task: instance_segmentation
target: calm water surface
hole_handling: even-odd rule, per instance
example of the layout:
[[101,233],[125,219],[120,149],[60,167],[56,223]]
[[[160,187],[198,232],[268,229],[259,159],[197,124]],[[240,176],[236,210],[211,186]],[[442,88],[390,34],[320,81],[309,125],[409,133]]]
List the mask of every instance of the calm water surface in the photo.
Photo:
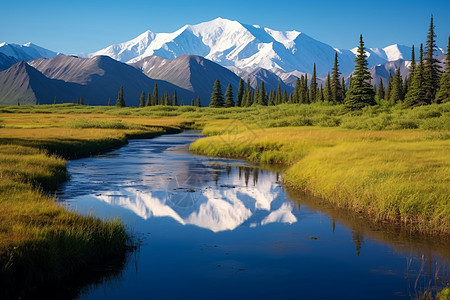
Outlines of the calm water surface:
[[424,291],[444,286],[449,277],[449,245],[426,241],[406,235],[399,230],[389,230],[370,227],[363,218],[330,209],[309,196],[286,190],[281,184],[281,174],[260,169],[243,161],[207,158],[190,154],[188,150],[189,144],[200,137],[194,132],[163,136],[150,140],[132,140],[128,146],[104,155],[69,162],[67,167],[72,179],[58,192],[61,202],[80,213],[106,217],[120,216],[142,242],[140,250],[133,254],[119,277],[91,286],[79,299],[328,299],[410,299]]

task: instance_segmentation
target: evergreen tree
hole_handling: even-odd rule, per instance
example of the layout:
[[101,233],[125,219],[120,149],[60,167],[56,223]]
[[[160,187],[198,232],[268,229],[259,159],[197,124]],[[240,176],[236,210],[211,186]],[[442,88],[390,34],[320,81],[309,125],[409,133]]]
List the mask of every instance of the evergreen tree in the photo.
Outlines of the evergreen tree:
[[330,102],[332,101],[332,97],[331,80],[330,73],[328,73],[326,82],[325,87],[325,91],[324,96],[326,101]]
[[139,106],[140,108],[145,107],[145,93],[143,90],[140,96],[140,102]]
[[247,101],[246,106],[250,106],[253,105],[253,101],[254,101],[252,89],[250,83],[249,79],[247,82]]
[[403,99],[401,100],[404,100],[404,98],[407,93],[409,86],[409,78],[407,77],[406,76],[403,82]]
[[56,104],[57,98],[55,95],[54,99],[54,103],[52,104]]
[[340,76],[338,61],[338,56],[336,51],[334,61],[334,65],[332,69],[331,79],[331,83],[332,101],[335,103],[342,103],[344,98],[341,87],[339,78]]
[[158,95],[158,87],[156,82],[155,85],[155,86],[153,91],[151,100],[152,106],[156,106],[157,105],[161,103],[158,103],[159,98]]
[[150,93],[147,94],[146,106],[152,106],[151,97]]
[[436,102],[438,103],[442,103],[450,101],[450,37],[449,35],[446,57],[446,68],[445,72],[441,77],[440,84],[440,88],[436,95]]
[[317,82],[316,69],[316,65],[314,62],[313,73],[311,80],[310,87],[310,101],[312,102],[316,102],[317,100]]
[[324,90],[322,84],[320,86],[319,94],[320,92],[319,96],[319,100],[322,102],[326,101],[325,100],[324,95]]
[[177,93],[176,88],[174,91],[173,102],[173,106],[178,106]]
[[242,101],[244,94],[244,81],[241,77],[239,84],[238,90],[237,99],[235,106],[237,107],[242,106]]
[[195,105],[194,100],[192,97],[191,102],[191,106],[194,106]]
[[256,97],[255,98],[254,104],[263,105],[263,106],[267,106],[267,98],[265,90],[264,81],[261,81],[260,83],[260,87],[261,88],[257,89],[257,93],[258,92]]
[[282,103],[282,100],[281,85],[279,81],[278,83],[276,97],[276,103],[277,105]]
[[426,99],[426,92],[424,88],[424,74],[423,51],[423,46],[421,43],[420,47],[420,51],[419,62],[414,69],[414,73],[410,75],[411,79],[410,84],[407,95],[406,94],[404,105],[405,108],[418,106],[422,105],[427,104]]
[[414,45],[412,45],[411,60],[411,64],[409,68],[410,69],[410,73],[411,75],[414,71],[416,66],[415,57],[415,52]]
[[233,107],[235,106],[233,93],[232,91],[232,87],[230,83],[229,83],[227,87],[227,89],[225,93],[225,107]]
[[392,89],[390,93],[390,97],[389,99],[390,103],[394,104],[398,102],[403,100],[403,84],[402,79],[400,73],[400,69],[397,69],[393,78],[392,85]]
[[224,100],[219,79],[217,78],[215,82],[213,87],[213,91],[211,95],[211,98],[209,106],[212,107],[223,107],[224,105]]
[[380,100],[384,99],[385,95],[385,94],[382,78],[380,77],[379,83],[376,95],[377,95],[379,100]]
[[360,39],[360,44],[357,51],[357,56],[355,60],[355,68],[354,75],[352,79],[351,87],[347,93],[344,103],[347,110],[358,110],[363,108],[364,106],[376,104],[374,94],[373,88],[370,82],[372,78],[369,72],[367,66],[368,64],[363,39],[361,34]]
[[268,105],[272,106],[275,105],[276,105],[276,93],[273,89],[270,93],[269,98]]
[[293,94],[293,98],[291,103],[299,103],[300,94],[301,86],[301,82],[299,78],[297,77]]
[[288,101],[287,91],[285,89],[283,92],[282,99],[282,103],[287,103]]
[[257,86],[253,94],[253,98],[252,105],[254,105],[258,104],[259,98],[259,90]]
[[116,105],[116,107],[126,107],[126,106],[123,95],[123,86],[121,86],[119,91],[117,100]]
[[301,76],[300,84],[300,88],[298,98],[298,103],[304,103],[304,104],[309,102],[308,99],[308,91],[307,80],[307,76],[306,74]]
[[111,98],[109,98],[108,101],[108,106],[111,106]]
[[196,100],[196,105],[197,107],[201,107],[200,96],[198,96]]
[[424,73],[424,78],[425,100],[428,105],[435,100],[436,93],[439,87],[439,83],[441,71],[440,69],[439,62],[434,56],[434,53],[437,48],[435,38],[436,36],[434,32],[433,17],[431,15],[430,25],[426,43],[425,50],[424,67],[423,65]]
[[83,97],[81,95],[80,98],[80,105],[84,105]]

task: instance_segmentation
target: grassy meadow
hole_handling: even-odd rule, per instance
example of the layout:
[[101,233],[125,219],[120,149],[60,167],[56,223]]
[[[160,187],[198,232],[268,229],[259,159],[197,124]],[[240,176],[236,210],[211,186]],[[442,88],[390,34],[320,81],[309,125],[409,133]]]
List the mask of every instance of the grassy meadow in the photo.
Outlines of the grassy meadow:
[[119,219],[109,220],[81,216],[56,204],[51,192],[68,178],[64,159],[82,157],[104,152],[125,145],[129,138],[150,138],[164,133],[177,132],[182,125],[182,121],[161,119],[154,121],[146,119],[130,119],[125,121],[117,117],[106,117],[102,115],[48,114],[34,114],[8,113],[1,114],[0,145],[0,281],[9,288],[1,288],[0,298],[20,297],[32,292],[35,287],[43,284],[54,283],[89,267],[92,262],[98,263],[105,262],[114,257],[124,257],[128,249],[132,248],[134,243],[130,238],[130,233]]
[[288,167],[284,175],[285,183],[319,196],[334,206],[345,208],[365,215],[375,222],[397,223],[409,230],[449,238],[450,232],[450,103],[404,110],[394,106],[382,106],[370,107],[360,112],[345,113],[342,106],[322,104],[308,105],[285,104],[274,107],[222,108],[175,107],[163,106],[136,108],[96,107],[68,104],[25,106],[0,106],[0,280],[12,287],[20,286],[25,278],[33,286],[61,279],[88,265],[90,261],[122,254],[130,244],[129,233],[120,220],[102,220],[92,217],[82,217],[57,205],[51,195],[60,183],[68,179],[65,167],[65,160],[97,154],[125,145],[130,138],[151,138],[161,134],[179,132],[180,128],[196,128],[211,136],[200,140],[191,145],[191,150],[199,154],[244,158],[264,164],[281,164]]

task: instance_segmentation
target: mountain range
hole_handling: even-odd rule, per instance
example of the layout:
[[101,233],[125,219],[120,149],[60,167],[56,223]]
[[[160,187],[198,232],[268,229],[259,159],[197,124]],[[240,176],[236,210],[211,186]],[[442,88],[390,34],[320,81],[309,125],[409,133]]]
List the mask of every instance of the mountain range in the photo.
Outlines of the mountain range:
[[[136,105],[141,91],[152,92],[155,83],[158,83],[160,95],[166,91],[170,93],[177,89],[178,97],[188,103],[193,98],[200,96],[203,106],[208,105],[213,83],[217,77],[221,81],[223,92],[230,83],[236,95],[240,76],[254,88],[264,81],[267,90],[275,89],[280,82],[282,90],[291,92],[298,77],[307,74],[310,79],[315,62],[319,85],[324,84],[326,76],[333,66],[335,52],[338,54],[340,72],[347,78],[353,72],[356,49],[338,49],[314,39],[299,31],[279,31],[254,25],[248,25],[218,17],[217,19],[195,25],[186,25],[172,33],[154,33],[148,30],[131,41],[112,45],[83,57],[65,56],[30,43],[23,45],[0,43],[0,72],[0,95],[0,104],[15,103],[22,97],[24,103],[35,103],[39,99],[44,103],[53,103],[54,97],[70,102],[82,95],[85,103],[96,104],[106,104],[109,98],[115,101],[120,84],[125,86],[125,95],[130,101],[129,105]],[[392,73],[399,67],[403,76],[407,75],[411,51],[411,47],[394,44],[383,48],[367,48],[368,61],[374,84],[381,78],[385,84]],[[442,55],[442,49],[438,49],[436,55]]]
[[105,56],[99,56],[91,58],[82,58],[58,55],[51,59],[41,58],[28,62],[20,61],[8,69],[0,72],[0,104],[17,104],[18,100],[22,104],[34,104],[38,102],[42,104],[52,104],[56,96],[57,103],[66,102],[75,102],[78,97],[82,96],[85,104],[96,105],[108,105],[109,98],[114,105],[120,86],[124,85],[124,99],[129,106],[138,106],[141,92],[152,92],[156,82],[161,91],[169,91],[173,93],[175,88],[180,98],[190,99],[194,97],[193,93],[170,83],[165,81],[152,79],[133,67]]

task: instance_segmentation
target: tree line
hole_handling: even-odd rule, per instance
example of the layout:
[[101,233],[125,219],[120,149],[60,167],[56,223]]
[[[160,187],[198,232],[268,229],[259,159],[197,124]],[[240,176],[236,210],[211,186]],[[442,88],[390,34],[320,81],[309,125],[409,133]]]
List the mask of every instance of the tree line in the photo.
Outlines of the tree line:
[[[280,82],[275,90],[266,92],[263,80],[254,90],[248,80],[246,85],[241,77],[236,97],[234,96],[231,84],[228,85],[224,95],[219,78],[214,82],[209,107],[247,107],[257,105],[267,106],[288,103],[295,103],[308,104],[318,102],[327,102],[333,104],[343,104],[347,110],[359,110],[366,106],[370,106],[379,103],[384,103],[390,105],[400,104],[403,108],[407,108],[434,103],[441,103],[449,101],[450,97],[450,35],[448,41],[445,72],[442,71],[439,62],[433,55],[437,49],[432,15],[424,51],[422,43],[420,46],[418,63],[415,59],[415,49],[413,44],[411,56],[410,74],[403,79],[399,69],[396,70],[394,76],[390,74],[387,86],[383,85],[381,78],[377,86],[371,84],[372,78],[368,68],[367,56],[362,34],[360,38],[355,63],[354,71],[347,80],[347,84],[339,69],[338,53],[335,54],[333,67],[326,77],[325,87],[317,82],[316,67],[314,62],[313,73],[310,80],[307,73],[296,79],[294,91],[288,94],[285,89],[282,93]],[[166,91],[162,96],[158,96],[158,87],[156,83],[153,92],[146,95],[144,91],[140,95],[139,107],[162,105],[179,106],[176,89],[172,95]],[[123,86],[121,86],[116,104],[117,108],[126,106],[123,96]],[[196,100],[192,99],[190,105],[200,107],[200,96]],[[77,103],[83,104],[81,96]]]
[[443,73],[439,62],[433,55],[437,48],[434,30],[433,15],[431,19],[424,51],[422,43],[420,47],[419,62],[415,61],[414,44],[412,48],[410,75],[403,79],[398,68],[393,77],[391,74],[386,89],[381,79],[378,85],[371,85],[372,78],[368,70],[368,65],[363,38],[361,34],[355,62],[355,68],[346,85],[344,78],[339,71],[338,53],[335,53],[333,68],[326,78],[325,87],[317,84],[316,65],[314,64],[312,78],[308,81],[307,73],[296,80],[294,91],[288,95],[286,91],[281,92],[280,82],[276,89],[266,93],[263,80],[253,91],[248,80],[246,88],[243,79],[240,80],[236,101],[234,101],[232,88],[229,83],[224,96],[219,79],[215,81],[211,98],[210,107],[245,107],[255,105],[276,105],[284,103],[301,103],[306,104],[316,102],[327,102],[337,104],[343,104],[347,110],[358,110],[366,106],[374,105],[382,101],[392,105],[400,103],[405,108],[434,103],[442,103],[450,100],[450,36],[448,43],[446,58],[446,69]]

